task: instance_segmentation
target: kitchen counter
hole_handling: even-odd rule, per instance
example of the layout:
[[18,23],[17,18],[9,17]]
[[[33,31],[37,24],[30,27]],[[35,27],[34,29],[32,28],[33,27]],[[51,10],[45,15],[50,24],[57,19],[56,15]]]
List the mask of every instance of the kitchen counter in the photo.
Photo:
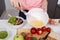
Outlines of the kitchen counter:
[[[11,27],[13,26],[8,25],[8,24],[7,20],[0,20],[0,28],[5,28],[11,32],[9,33],[13,33],[9,35],[11,36],[7,39],[9,40],[13,40],[13,38],[17,31],[17,29],[13,28]],[[50,25],[48,24],[45,26],[50,27],[51,27],[53,31],[54,31],[60,34],[60,24],[54,25]],[[33,26],[30,26],[27,22],[20,28],[31,28]],[[55,19],[57,21],[60,19]]]

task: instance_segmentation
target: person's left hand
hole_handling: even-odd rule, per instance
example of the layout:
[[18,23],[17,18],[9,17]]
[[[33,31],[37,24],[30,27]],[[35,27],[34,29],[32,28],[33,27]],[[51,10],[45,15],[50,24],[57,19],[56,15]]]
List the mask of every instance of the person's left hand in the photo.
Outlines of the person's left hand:
[[47,0],[43,0],[42,5],[42,7],[41,8],[45,11],[47,12]]

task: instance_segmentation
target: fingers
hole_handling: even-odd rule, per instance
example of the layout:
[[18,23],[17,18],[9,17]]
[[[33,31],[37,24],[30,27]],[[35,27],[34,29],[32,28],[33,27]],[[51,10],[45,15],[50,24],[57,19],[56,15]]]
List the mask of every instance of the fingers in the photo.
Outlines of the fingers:
[[19,3],[18,3],[20,7],[21,10],[22,8],[21,0],[19,0]]
[[43,10],[47,12],[47,0],[44,0],[42,4],[42,7],[41,7]]
[[11,4],[15,9],[20,10],[20,5],[18,1],[19,0],[10,0]]
[[19,2],[18,2],[16,6],[18,5],[19,6],[15,8],[18,10],[22,9],[21,8]]
[[14,2],[11,0],[10,0],[10,4],[13,6]]

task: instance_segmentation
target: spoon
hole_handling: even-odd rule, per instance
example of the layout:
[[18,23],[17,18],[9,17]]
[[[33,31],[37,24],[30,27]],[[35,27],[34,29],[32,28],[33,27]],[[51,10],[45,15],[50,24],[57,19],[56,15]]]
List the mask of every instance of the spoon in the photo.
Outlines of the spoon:
[[50,33],[49,31],[48,34],[43,38],[38,39],[40,40],[46,40],[48,36]]

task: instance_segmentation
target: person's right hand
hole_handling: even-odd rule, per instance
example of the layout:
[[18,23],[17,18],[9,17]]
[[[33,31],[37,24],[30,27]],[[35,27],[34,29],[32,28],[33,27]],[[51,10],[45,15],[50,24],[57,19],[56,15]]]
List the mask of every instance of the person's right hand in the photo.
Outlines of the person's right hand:
[[18,0],[10,0],[11,5],[18,10],[20,10],[20,5]]

